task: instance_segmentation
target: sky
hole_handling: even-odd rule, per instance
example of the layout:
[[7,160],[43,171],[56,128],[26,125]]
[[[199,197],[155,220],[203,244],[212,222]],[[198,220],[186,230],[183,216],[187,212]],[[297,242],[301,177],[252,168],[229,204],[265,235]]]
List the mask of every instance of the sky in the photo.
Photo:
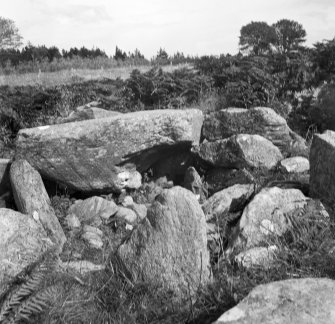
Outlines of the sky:
[[132,52],[137,48],[148,58],[155,56],[159,48],[163,48],[171,55],[179,51],[187,55],[234,54],[238,53],[238,44],[241,27],[253,21],[264,21],[271,25],[281,19],[287,19],[294,20],[302,24],[307,33],[306,46],[312,46],[315,42],[335,38],[335,0],[0,0],[0,16],[12,19],[18,28],[25,44],[29,41],[34,45],[56,46],[61,49],[68,49],[72,47],[100,48],[110,55],[114,54],[116,46],[127,52]]

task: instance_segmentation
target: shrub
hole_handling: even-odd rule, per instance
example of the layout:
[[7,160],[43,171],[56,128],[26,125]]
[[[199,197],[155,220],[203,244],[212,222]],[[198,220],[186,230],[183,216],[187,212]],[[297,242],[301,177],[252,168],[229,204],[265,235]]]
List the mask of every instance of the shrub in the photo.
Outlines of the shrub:
[[326,130],[335,130],[335,84],[325,84],[321,89],[314,104],[312,104],[310,111],[310,119],[312,123],[316,125],[318,132],[322,132]]
[[136,109],[134,110],[152,109],[180,108],[197,103],[203,94],[211,89],[212,81],[210,77],[202,76],[200,74],[185,68],[173,71],[174,72],[164,72],[159,68],[154,68],[145,73],[142,73],[138,70],[134,70],[126,81],[124,91],[122,95],[127,102],[127,105]]

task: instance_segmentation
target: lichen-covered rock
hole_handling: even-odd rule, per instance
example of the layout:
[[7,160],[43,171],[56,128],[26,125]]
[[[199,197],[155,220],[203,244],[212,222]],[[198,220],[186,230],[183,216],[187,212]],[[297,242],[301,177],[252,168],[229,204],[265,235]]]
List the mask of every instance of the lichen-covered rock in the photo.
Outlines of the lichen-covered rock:
[[[183,148],[188,151],[192,145],[199,143],[200,136],[203,119],[203,113],[197,109],[187,109],[185,110],[161,110],[145,111],[123,114],[107,118],[87,120],[78,122],[54,125],[20,130],[17,137],[16,146],[16,157],[23,157],[46,178],[62,183],[70,188],[84,192],[114,190],[119,192],[121,188],[117,185],[118,175],[128,170],[134,170],[134,165],[139,172],[144,171],[160,159],[162,155],[173,155],[175,150],[179,151]],[[135,188],[129,186],[129,179],[124,179],[124,188]]]
[[237,305],[223,314],[214,324],[283,324],[287,323],[302,324],[326,324],[335,323],[335,314],[334,310],[335,296],[335,281],[327,278],[304,278],[302,279],[293,279],[278,281],[258,286],[251,291],[248,296]]
[[205,141],[201,144],[197,153],[201,159],[216,167],[236,168],[237,169],[248,168],[273,169],[283,157],[279,149],[264,137],[257,135],[240,134],[238,135],[234,135],[227,139],[219,140],[212,142]]
[[174,291],[175,295],[183,299],[193,296],[201,284],[209,283],[211,274],[210,272],[209,255],[207,248],[206,226],[205,217],[201,208],[193,193],[181,187],[175,187],[171,189],[166,189],[158,196],[149,210],[147,218],[134,230],[129,240],[119,247],[118,255],[133,278],[159,284],[166,289]]
[[9,209],[1,208],[0,211],[0,289],[0,295],[3,293],[6,286],[5,283],[12,279],[26,267],[37,260],[44,252],[53,247],[53,243],[48,237],[41,224],[35,221],[31,215],[25,215]]
[[234,169],[220,168],[216,168],[211,170],[206,173],[205,179],[208,189],[209,194],[213,194],[219,191],[237,184],[251,184],[255,182],[255,180],[251,173],[245,169]]
[[310,153],[310,192],[312,196],[325,199],[331,203],[335,203],[335,135],[335,131],[327,131],[322,134],[318,134],[314,135]]
[[64,243],[67,240],[53,208],[49,197],[44,186],[44,184],[40,175],[26,160],[15,160],[10,167],[10,179],[16,206],[21,213],[27,214],[32,216],[39,222],[40,222],[46,232],[50,237],[52,241],[56,243],[61,248]]
[[259,246],[261,243],[268,242],[269,237],[281,236],[290,229],[293,229],[292,219],[296,217],[295,213],[303,213],[308,212],[308,208],[313,208],[312,212],[315,214],[319,213],[321,217],[328,220],[329,216],[324,207],[321,203],[314,202],[304,195],[300,190],[294,189],[281,189],[277,187],[263,188],[245,208],[236,231],[237,235],[230,245],[234,248],[243,249],[248,249],[255,246]]
[[302,155],[301,152],[308,152],[308,150],[304,140],[289,128],[284,118],[277,114],[273,109],[264,107],[257,107],[255,108],[246,109],[238,108],[229,108],[214,112],[208,115],[204,121],[203,134],[204,138],[210,141],[224,139],[236,134],[257,134],[262,136],[271,141],[274,145],[278,146],[283,154],[288,155]]

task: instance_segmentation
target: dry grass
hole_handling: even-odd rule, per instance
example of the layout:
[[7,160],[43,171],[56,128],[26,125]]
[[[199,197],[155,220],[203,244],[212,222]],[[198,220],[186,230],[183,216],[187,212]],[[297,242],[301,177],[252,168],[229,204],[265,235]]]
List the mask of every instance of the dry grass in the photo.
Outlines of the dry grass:
[[[0,75],[0,86],[28,86],[37,85],[47,87],[56,86],[62,84],[69,84],[82,81],[96,80],[104,78],[115,79],[120,78],[124,80],[128,78],[130,74],[134,69],[139,69],[142,73],[151,69],[152,65],[145,65],[141,66],[127,66],[104,69],[76,69],[64,70],[53,72],[28,73],[22,74],[18,74]],[[185,67],[189,67],[189,64],[182,64],[180,65],[171,65],[163,66],[162,69],[166,72],[170,72]]]

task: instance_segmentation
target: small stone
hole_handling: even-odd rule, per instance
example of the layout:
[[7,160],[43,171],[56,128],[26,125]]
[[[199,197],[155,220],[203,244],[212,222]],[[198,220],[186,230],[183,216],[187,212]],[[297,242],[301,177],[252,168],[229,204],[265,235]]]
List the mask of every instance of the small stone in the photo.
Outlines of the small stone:
[[83,232],[86,233],[93,233],[101,237],[103,236],[103,232],[99,229],[93,226],[85,225],[83,227]]
[[86,233],[82,234],[82,239],[83,239],[92,247],[98,249],[102,249],[103,245],[103,242],[100,236],[97,234],[93,232],[84,232]]
[[70,214],[65,217],[66,223],[69,229],[73,230],[81,227],[81,223],[77,216],[73,214]]
[[280,163],[280,168],[283,172],[288,173],[299,173],[308,172],[310,167],[309,161],[307,158],[303,157],[292,157],[282,160]]
[[235,257],[235,261],[241,265],[246,268],[250,268],[254,266],[261,266],[265,268],[269,268],[275,257],[275,254],[278,249],[278,247],[274,245],[267,247],[255,247],[248,250],[240,253],[236,256]]
[[138,219],[138,217],[136,213],[131,209],[123,207],[119,207],[119,208],[116,214],[115,213],[115,218],[125,221],[128,224],[133,225],[137,223]]
[[101,271],[105,269],[105,266],[101,264],[95,264],[89,261],[85,260],[78,260],[80,261],[76,261],[62,262],[59,264],[60,268],[66,271],[73,271],[77,272],[81,275],[84,275],[91,272],[97,271]]

